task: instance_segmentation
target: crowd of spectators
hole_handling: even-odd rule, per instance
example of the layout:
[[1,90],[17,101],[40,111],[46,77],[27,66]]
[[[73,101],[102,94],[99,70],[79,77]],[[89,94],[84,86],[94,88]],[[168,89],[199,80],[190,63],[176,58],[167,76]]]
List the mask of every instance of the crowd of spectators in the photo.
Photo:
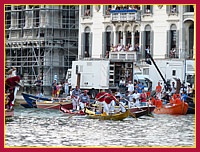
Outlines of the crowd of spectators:
[[138,51],[136,52],[140,51],[139,46],[139,45],[137,42],[134,46],[134,47],[129,43],[125,46],[126,45],[122,45],[119,43],[118,45],[114,46],[112,44],[111,49],[112,52],[127,51]]

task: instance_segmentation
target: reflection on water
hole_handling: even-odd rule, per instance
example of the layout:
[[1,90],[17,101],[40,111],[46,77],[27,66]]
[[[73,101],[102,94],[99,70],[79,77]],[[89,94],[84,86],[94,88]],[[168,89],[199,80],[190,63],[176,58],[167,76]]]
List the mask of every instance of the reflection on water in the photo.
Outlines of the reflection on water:
[[154,115],[154,118],[145,116],[140,118],[137,120],[133,118],[127,118],[123,121],[103,121],[92,119],[87,119],[83,116],[78,116],[70,117],[62,114],[57,110],[23,109],[25,108],[15,107],[15,116],[13,121],[7,122],[5,132],[6,130],[5,145],[8,146],[55,146],[87,146],[102,146],[104,147],[109,146],[131,147],[146,146],[150,147],[161,146],[159,147],[167,146],[165,147],[173,146],[190,147],[194,146],[195,140],[195,115],[171,116],[173,115]]

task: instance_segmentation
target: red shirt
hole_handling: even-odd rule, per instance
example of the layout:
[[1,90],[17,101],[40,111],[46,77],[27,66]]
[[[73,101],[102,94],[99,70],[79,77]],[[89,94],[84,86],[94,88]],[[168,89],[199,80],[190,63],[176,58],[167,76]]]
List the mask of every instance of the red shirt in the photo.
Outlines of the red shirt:
[[141,102],[146,102],[147,95],[145,94],[147,93],[142,93],[140,94]]

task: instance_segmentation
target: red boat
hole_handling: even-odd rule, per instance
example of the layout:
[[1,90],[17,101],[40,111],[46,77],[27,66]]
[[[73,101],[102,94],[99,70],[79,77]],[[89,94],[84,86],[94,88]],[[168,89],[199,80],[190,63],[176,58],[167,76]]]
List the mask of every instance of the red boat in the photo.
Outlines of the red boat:
[[65,109],[72,109],[73,107],[71,100],[64,102],[60,102],[46,101],[42,102],[44,101],[40,102],[36,102],[37,108],[46,109],[55,109],[59,110],[60,108],[60,104],[62,104]]
[[187,112],[188,108],[188,104],[186,102],[182,102],[177,104],[171,104],[171,103],[161,106],[163,107],[157,108],[159,107],[155,108],[154,113],[157,114],[164,114],[179,115],[185,115]]
[[8,111],[10,110],[5,110],[5,116],[6,118],[11,117],[15,116],[14,115],[14,110]]
[[69,115],[86,115],[82,110],[76,111],[74,111],[64,108],[62,104],[60,104],[60,108],[59,108],[62,113]]

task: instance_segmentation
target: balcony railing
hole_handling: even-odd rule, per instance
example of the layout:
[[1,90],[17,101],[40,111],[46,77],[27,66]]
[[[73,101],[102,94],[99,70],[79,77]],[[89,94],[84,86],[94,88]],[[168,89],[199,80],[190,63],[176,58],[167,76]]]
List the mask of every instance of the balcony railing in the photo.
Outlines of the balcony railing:
[[112,60],[127,61],[131,61],[135,62],[137,60],[136,56],[136,52],[128,51],[126,52],[110,52],[109,55],[109,59]]
[[140,14],[136,11],[138,10],[112,10],[110,11],[111,15],[111,21],[114,22],[129,21],[134,21],[139,20],[138,14]]

